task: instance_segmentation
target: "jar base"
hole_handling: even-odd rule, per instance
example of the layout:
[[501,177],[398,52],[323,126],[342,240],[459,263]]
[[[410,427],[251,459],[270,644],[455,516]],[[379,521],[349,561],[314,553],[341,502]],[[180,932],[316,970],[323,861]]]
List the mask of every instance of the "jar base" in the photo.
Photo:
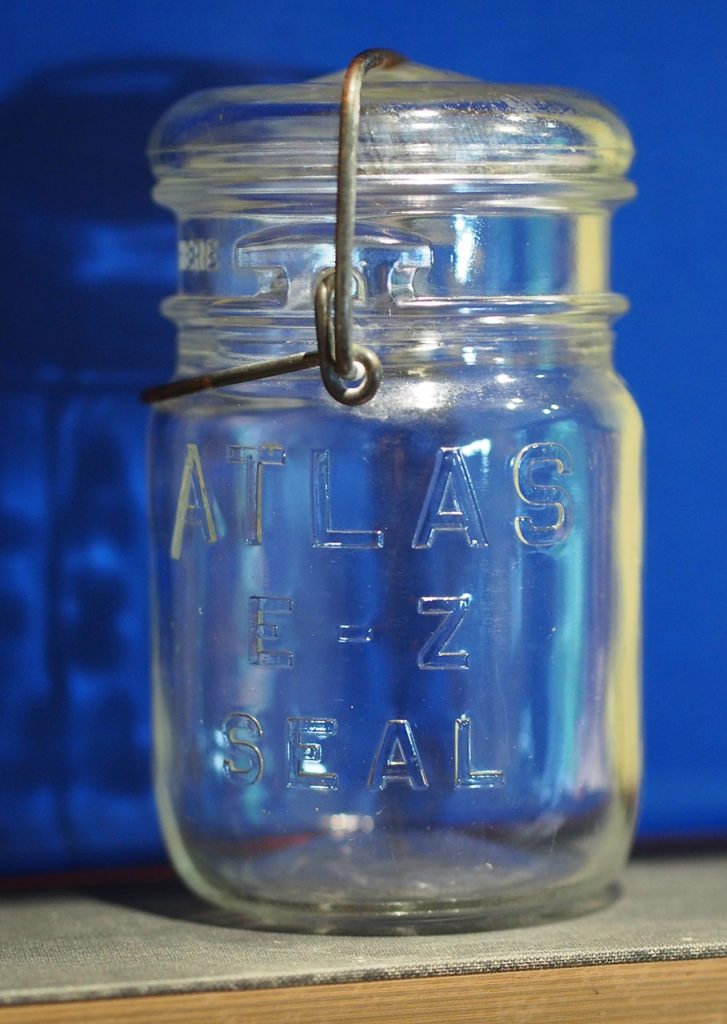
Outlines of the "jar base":
[[395,865],[378,859],[376,870],[371,870],[373,850],[368,843],[362,850],[368,858],[368,871],[356,865],[356,856],[332,857],[330,848],[316,851],[287,848],[243,860],[218,858],[214,872],[200,860],[192,860],[183,844],[170,843],[176,869],[193,891],[231,916],[229,923],[266,930],[321,934],[414,935],[486,930],[526,926],[592,912],[614,899],[619,889],[613,878],[621,868],[623,857],[585,858],[579,843],[570,844],[559,853],[514,849],[487,842],[473,843],[464,859],[460,836],[459,858],[446,855],[452,836],[437,845],[419,845]]
[[543,893],[539,899],[532,893],[519,899],[489,899],[469,903],[418,905],[395,903],[375,907],[337,906],[315,908],[308,904],[246,899],[224,895],[195,880],[191,887],[197,894],[226,912],[225,923],[251,929],[311,934],[391,936],[406,936],[499,930],[532,926],[580,916],[597,911],[616,899],[621,891],[617,882],[609,882],[595,889],[591,884],[565,887],[557,892]]

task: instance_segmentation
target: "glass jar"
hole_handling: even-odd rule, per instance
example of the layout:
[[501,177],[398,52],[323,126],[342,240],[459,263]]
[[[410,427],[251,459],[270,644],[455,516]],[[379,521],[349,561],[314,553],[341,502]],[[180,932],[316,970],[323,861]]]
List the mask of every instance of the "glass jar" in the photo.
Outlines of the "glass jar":
[[[308,931],[404,932],[502,926],[583,911],[604,902],[629,851],[640,772],[639,706],[642,428],[639,413],[612,363],[612,322],[626,302],[608,290],[609,223],[613,206],[634,192],[623,176],[633,155],[627,130],[612,112],[587,96],[560,90],[500,87],[411,65],[369,76],[361,118],[353,292],[354,340],[375,350],[384,365],[384,381],[372,402],[349,408],[326,395],[316,368],[161,403],[152,420],[150,454],[154,544],[156,789],[166,843],[179,873],[195,891],[256,925]],[[312,296],[321,275],[333,266],[340,75],[300,85],[232,89],[196,94],[171,110],[151,139],[157,198],[179,214],[180,290],[164,307],[179,327],[179,377],[316,348]]]

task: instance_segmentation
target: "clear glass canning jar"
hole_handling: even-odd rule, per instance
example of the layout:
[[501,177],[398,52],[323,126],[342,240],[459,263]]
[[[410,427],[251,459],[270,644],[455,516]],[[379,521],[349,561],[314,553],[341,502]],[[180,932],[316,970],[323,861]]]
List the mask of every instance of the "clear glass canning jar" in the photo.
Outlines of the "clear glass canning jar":
[[[154,545],[156,790],[165,837],[176,867],[193,890],[259,926],[313,931],[402,932],[500,926],[582,911],[603,902],[629,851],[640,773],[639,705],[642,428],[638,410],[612,364],[612,321],[626,303],[608,290],[611,209],[634,191],[624,177],[633,153],[627,130],[611,111],[587,96],[560,90],[503,87],[406,65],[370,74],[362,109],[354,255],[354,339],[379,353],[385,377],[373,401],[349,408],[329,398],[315,369],[160,403],[151,427],[150,470]],[[180,291],[164,307],[179,327],[179,377],[316,347],[312,298],[317,279],[333,264],[340,76],[303,84],[198,93],[172,109],[151,139],[158,198],[179,216]]]

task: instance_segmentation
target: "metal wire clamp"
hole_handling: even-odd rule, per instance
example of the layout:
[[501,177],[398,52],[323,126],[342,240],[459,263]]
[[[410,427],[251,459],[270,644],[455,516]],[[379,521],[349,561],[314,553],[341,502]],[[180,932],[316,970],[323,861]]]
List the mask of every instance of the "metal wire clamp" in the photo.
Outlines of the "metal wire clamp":
[[374,351],[351,340],[353,313],[353,254],[355,227],[357,160],[362,88],[364,76],[375,67],[392,68],[406,59],[400,55],[387,49],[368,49],[351,60],[344,77],[340,109],[335,244],[335,267],[325,272],[317,282],[314,298],[317,350],[248,364],[175,381],[147,389],[140,394],[143,402],[154,403],[201,391],[293,372],[318,365],[325,388],[340,403],[351,406],[365,403],[374,396],[383,377],[381,362]]

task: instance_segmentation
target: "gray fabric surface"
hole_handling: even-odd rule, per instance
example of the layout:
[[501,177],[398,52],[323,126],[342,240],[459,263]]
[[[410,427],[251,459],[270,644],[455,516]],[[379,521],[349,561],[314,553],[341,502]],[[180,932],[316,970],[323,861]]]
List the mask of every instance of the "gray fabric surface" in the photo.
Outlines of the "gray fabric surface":
[[0,1003],[13,1003],[273,986],[600,963],[727,956],[727,857],[695,857],[678,860],[661,859],[636,861],[625,872],[622,898],[599,912],[568,921],[503,931],[428,937],[365,938],[293,935],[239,929],[227,916],[207,908],[175,883],[93,893],[76,891],[13,896],[0,900]]

